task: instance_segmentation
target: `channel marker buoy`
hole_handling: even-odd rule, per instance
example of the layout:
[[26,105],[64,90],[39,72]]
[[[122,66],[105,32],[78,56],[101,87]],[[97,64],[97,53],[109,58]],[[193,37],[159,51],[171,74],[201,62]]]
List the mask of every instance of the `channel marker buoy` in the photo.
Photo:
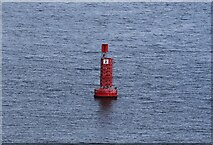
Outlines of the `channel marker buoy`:
[[113,86],[113,59],[111,58],[106,57],[106,53],[108,52],[108,44],[102,44],[102,56],[100,64],[101,65],[100,74],[100,87],[95,89],[94,92],[94,97],[97,98],[117,98],[118,94],[117,88]]

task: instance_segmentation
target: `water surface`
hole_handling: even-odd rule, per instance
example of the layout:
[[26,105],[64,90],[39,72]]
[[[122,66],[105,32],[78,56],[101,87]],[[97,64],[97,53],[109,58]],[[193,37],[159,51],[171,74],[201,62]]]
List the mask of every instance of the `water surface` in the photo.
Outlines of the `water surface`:
[[[3,142],[18,142],[22,143],[53,142],[69,143],[88,142],[104,143],[143,142],[153,143],[158,142],[211,142],[210,130],[211,124],[210,118],[211,114],[210,93],[211,86],[210,17],[211,3],[205,3],[3,3],[3,109]],[[113,57],[115,61],[114,68],[114,85],[118,87],[119,95],[118,100],[94,100],[93,91],[99,84],[99,70],[101,43],[109,43],[109,57]]]

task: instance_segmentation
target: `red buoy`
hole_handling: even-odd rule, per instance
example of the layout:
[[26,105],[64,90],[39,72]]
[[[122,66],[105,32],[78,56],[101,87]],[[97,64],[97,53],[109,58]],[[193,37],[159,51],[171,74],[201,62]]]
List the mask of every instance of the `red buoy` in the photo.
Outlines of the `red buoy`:
[[103,55],[101,59],[101,63],[100,78],[100,87],[94,90],[94,97],[99,98],[103,98],[108,97],[113,98],[117,98],[118,94],[117,92],[117,88],[113,86],[113,77],[112,73],[113,69],[113,60],[112,58],[108,58],[107,59],[106,54],[108,51],[108,44],[102,44],[102,53]]

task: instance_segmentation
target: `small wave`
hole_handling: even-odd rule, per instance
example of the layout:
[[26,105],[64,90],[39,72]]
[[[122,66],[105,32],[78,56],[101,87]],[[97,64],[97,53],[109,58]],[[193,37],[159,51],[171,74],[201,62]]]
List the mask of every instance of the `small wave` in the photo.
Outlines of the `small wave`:
[[74,68],[77,70],[92,70],[94,69],[88,68]]
[[43,61],[43,60],[48,58],[48,56],[40,55],[28,55],[23,57],[26,59],[36,61]]
[[47,91],[51,91],[52,92],[57,91],[55,92],[63,91],[61,89],[55,88],[51,88],[47,89]]
[[82,53],[89,54],[99,54],[101,52],[97,51],[86,51]]

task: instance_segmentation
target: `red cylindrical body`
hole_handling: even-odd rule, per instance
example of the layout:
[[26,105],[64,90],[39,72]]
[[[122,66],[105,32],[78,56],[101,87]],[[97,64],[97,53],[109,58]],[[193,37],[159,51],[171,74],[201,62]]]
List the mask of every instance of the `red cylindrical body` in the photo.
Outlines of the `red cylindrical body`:
[[113,68],[113,60],[114,59],[105,57],[107,52],[108,52],[108,44],[102,44],[102,51],[103,57],[101,58],[101,62],[100,79],[100,87],[95,89],[94,92],[94,97],[97,98],[106,98],[104,97],[112,98],[116,99],[118,95],[118,93],[117,88],[113,86],[113,74],[112,76]]
[[113,69],[113,59],[111,58],[106,58],[102,57],[101,60],[100,80],[100,86],[105,88],[112,87],[113,79],[112,71]]

